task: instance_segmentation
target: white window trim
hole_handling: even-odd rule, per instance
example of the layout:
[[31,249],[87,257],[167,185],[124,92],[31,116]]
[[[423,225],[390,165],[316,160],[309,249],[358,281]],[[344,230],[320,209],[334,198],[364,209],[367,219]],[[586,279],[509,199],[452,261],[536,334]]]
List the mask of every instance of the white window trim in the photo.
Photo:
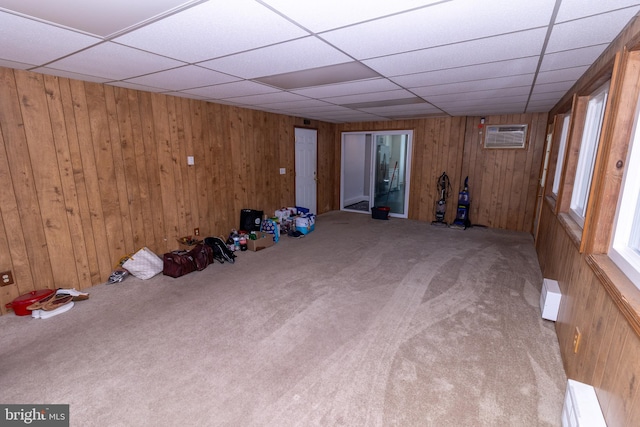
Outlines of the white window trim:
[[640,243],[638,234],[640,230],[640,122],[640,101],[636,108],[636,117],[626,160],[626,166],[622,181],[620,195],[618,201],[614,223],[613,234],[608,254],[611,259],[633,283],[640,290]]
[[554,177],[552,188],[552,194],[557,197],[559,190],[562,173],[568,135],[570,121],[571,115],[571,111],[564,116],[559,144],[559,148]]
[[590,95],[581,143],[573,188],[569,213],[574,220],[583,228],[589,199],[589,195],[595,162],[596,155],[598,147],[606,105],[609,86],[609,82],[607,82]]

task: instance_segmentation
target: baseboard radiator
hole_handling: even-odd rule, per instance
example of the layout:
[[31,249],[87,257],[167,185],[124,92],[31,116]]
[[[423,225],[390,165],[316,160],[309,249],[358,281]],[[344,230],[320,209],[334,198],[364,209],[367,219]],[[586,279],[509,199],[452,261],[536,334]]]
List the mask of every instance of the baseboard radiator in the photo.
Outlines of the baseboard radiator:
[[606,427],[606,423],[603,416],[594,387],[574,380],[569,379],[567,385],[564,404],[562,414],[562,427]]
[[557,281],[555,280],[544,278],[541,291],[540,300],[540,305],[542,316],[542,318],[553,321],[557,321],[561,298],[561,292]]

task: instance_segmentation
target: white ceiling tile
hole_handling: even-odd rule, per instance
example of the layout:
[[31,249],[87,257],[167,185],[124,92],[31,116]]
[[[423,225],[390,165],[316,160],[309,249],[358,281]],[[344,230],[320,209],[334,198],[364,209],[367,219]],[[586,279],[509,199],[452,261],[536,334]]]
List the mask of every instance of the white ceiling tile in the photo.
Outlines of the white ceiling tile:
[[111,80],[108,79],[66,71],[45,67],[40,67],[32,70],[32,71],[44,74],[84,81],[99,83],[105,83]]
[[126,80],[128,82],[148,86],[156,87],[176,91],[211,85],[231,82],[240,80],[240,79],[218,72],[196,66],[185,66]]
[[533,82],[534,74],[525,75],[502,77],[497,78],[463,82],[431,86],[412,88],[413,92],[420,96],[428,97],[434,95],[443,95],[468,92],[473,91],[480,91],[494,89],[501,89],[526,86],[527,91]]
[[183,65],[181,62],[113,43],[108,42],[85,50],[51,63],[49,67],[61,70],[77,72],[83,74],[116,80],[120,80],[155,72]]
[[528,99],[528,94],[522,94],[507,96],[499,96],[492,98],[484,96],[464,96],[467,94],[459,94],[449,97],[441,96],[427,99],[432,103],[440,107],[456,107],[462,105],[474,105],[478,106],[494,104],[509,104],[520,103],[525,104]]
[[370,20],[435,3],[442,0],[405,0],[383,1],[359,0],[323,0],[319,2],[313,2],[282,0],[263,0],[267,4],[313,32],[320,32]]
[[29,64],[43,65],[55,59],[69,54],[100,42],[100,39],[39,22],[0,11],[0,59]]
[[325,98],[348,95],[393,90],[399,89],[399,87],[395,84],[386,79],[372,79],[368,80],[330,85],[294,90],[291,92],[314,98]]
[[[511,0],[495,0],[483,3],[479,8],[476,0],[454,0],[422,9],[321,34],[320,36],[342,50],[358,59],[365,59],[422,49],[429,47],[442,46],[545,26],[549,24],[549,18],[555,4],[555,0],[539,0],[535,2],[515,2]],[[518,57],[527,55],[514,55]]]
[[581,66],[577,67],[574,67],[562,69],[540,72],[537,77],[536,82],[537,84],[550,83],[564,81],[575,81],[584,74],[584,72],[590,67],[586,66]]
[[185,98],[187,98],[199,100],[205,100],[208,98],[197,95],[191,94],[187,94],[183,92],[166,92],[163,94],[167,95]]
[[138,84],[136,84],[124,81],[116,81],[107,84],[114,86],[130,89],[148,92],[165,93],[168,89]]
[[365,93],[335,97],[321,98],[325,101],[340,105],[344,105],[358,103],[378,101],[384,100],[403,99],[414,97],[416,96],[412,93],[402,89],[397,90],[376,92]]
[[347,112],[341,113],[321,113],[315,114],[315,117],[332,122],[338,122],[342,123],[346,122],[369,121],[377,121],[381,119],[381,116],[360,111],[354,111],[352,110]]
[[624,25],[619,25],[623,20],[625,24],[628,20],[628,10],[617,11],[554,25],[546,50],[549,53],[557,52],[572,49],[610,43],[620,32]]
[[0,7],[16,11],[49,22],[104,37],[150,19],[157,16],[195,2],[182,0],[164,0],[142,1],[120,0],[98,1],[76,0],[36,1],[14,0],[0,0]]
[[521,114],[525,112],[526,105],[519,105],[515,106],[509,105],[490,105],[492,106],[472,107],[466,108],[462,107],[458,109],[447,110],[447,113],[454,116],[486,116],[491,115],[514,114]]
[[203,96],[209,99],[221,99],[235,97],[278,92],[278,90],[261,84],[249,81],[240,81],[238,82],[234,82],[187,90],[183,91],[186,93]]
[[569,68],[579,66],[588,66],[592,64],[604,50],[607,46],[607,44],[600,45],[554,53],[546,54],[544,56],[541,64],[540,71],[548,71]]
[[6,60],[0,59],[0,65],[1,67],[17,69],[23,70],[26,69],[33,68],[35,64],[28,64],[17,62]]
[[245,108],[245,106],[241,104],[227,100],[223,99],[209,99],[205,98],[205,101],[208,102],[217,104],[233,106],[237,106]]
[[404,106],[411,109],[415,105],[422,105],[426,103],[424,99],[414,96],[406,98],[392,99],[385,99],[377,101],[372,101],[348,104],[344,104],[343,106],[354,109],[359,109],[359,110],[382,107],[387,107]]
[[[502,111],[509,111],[516,114],[519,114],[524,112],[526,108],[526,101],[521,103],[476,103],[462,104],[457,106],[441,107],[446,113],[453,115],[460,115],[461,110],[467,113],[463,115],[486,115],[490,114],[489,111],[501,110]],[[474,113],[470,114],[468,113],[474,110]]]
[[336,107],[336,106],[329,104],[328,104],[324,106],[308,107],[304,107],[296,108],[295,110],[301,114],[310,113],[323,113],[335,111]]
[[270,93],[251,95],[240,97],[229,97],[230,100],[241,103],[245,104],[260,105],[266,105],[276,103],[292,101],[298,101],[307,99],[307,98],[294,94],[288,92],[280,91],[281,92]]
[[440,112],[440,111],[437,107],[427,103],[422,104],[402,105],[392,106],[388,106],[367,108],[363,108],[360,110],[367,112],[381,115],[394,113],[395,114],[405,114],[409,113],[416,114],[428,114]]
[[543,107],[547,108],[546,111],[548,111],[555,106],[555,105],[559,100],[561,98],[556,98],[552,100],[549,100],[529,101],[528,105],[526,106],[529,108],[535,107],[535,108],[539,107]]
[[640,4],[637,0],[616,0],[596,1],[574,0],[562,0],[556,19],[557,23],[566,21],[603,13],[613,10],[626,8],[630,8],[629,13],[629,20],[637,11]]
[[549,112],[552,107],[534,106],[530,106],[532,107],[528,107],[525,112],[528,113],[544,113]]
[[[446,105],[442,106],[438,105],[440,109],[449,115],[455,116],[462,115],[485,115],[489,114],[489,111],[498,109],[505,110],[509,110],[513,113],[520,114],[524,112],[526,106],[526,102],[518,103],[481,103],[475,102],[473,103],[462,103],[454,105]],[[465,114],[460,114],[463,110]],[[473,113],[469,112],[473,111]]]
[[[383,75],[395,76],[465,66],[485,63],[491,61],[500,61],[526,57],[540,54],[546,33],[546,29],[537,29],[522,32],[439,47],[362,61],[368,66]],[[490,57],[487,52],[491,52]]]
[[531,56],[531,57],[473,65],[464,67],[454,68],[392,77],[391,80],[404,87],[409,88],[468,81],[532,73],[536,70],[538,62],[538,56]]
[[530,92],[530,87],[516,87],[513,88],[490,90],[466,92],[452,94],[432,95],[434,96],[424,97],[430,102],[437,103],[467,100],[475,100],[480,99],[488,102],[496,100],[501,101],[513,97],[528,96]]
[[520,114],[524,112],[522,110],[514,111],[508,107],[498,106],[478,109],[480,108],[472,108],[447,111],[450,115],[455,116],[482,116],[497,115],[516,114]]
[[314,99],[305,98],[298,100],[290,100],[290,99],[285,102],[281,102],[269,104],[264,105],[274,109],[282,108],[287,108],[293,110],[316,109],[329,108],[333,107],[332,104],[322,101]]
[[[346,114],[354,113],[355,111],[351,109],[345,107],[333,105],[330,105],[325,107],[318,107],[318,110],[314,111],[317,113],[321,113],[329,115],[329,114],[333,115]],[[313,110],[301,109],[302,112],[313,112]]]
[[232,1],[211,1],[191,8],[186,11],[154,23],[115,39],[118,42],[145,50],[153,51],[166,56],[193,63],[265,46],[309,35],[310,34],[257,2],[249,0],[236,0]]
[[550,92],[546,92],[532,93],[530,98],[530,102],[542,101],[546,101],[559,100],[566,92],[566,90],[560,90],[562,91]]
[[[250,51],[199,63],[198,65],[248,79],[297,71],[353,61],[350,57],[332,47],[315,37],[307,37]],[[297,52],[298,54],[292,56],[290,52]]]
[[534,94],[554,92],[563,91],[565,92],[571,88],[575,82],[571,81],[563,81],[565,82],[560,82],[541,84],[536,84],[532,92]]
[[378,73],[356,61],[349,62],[307,69],[305,70],[279,74],[253,79],[265,84],[287,90],[293,90],[341,83],[367,80],[379,77]]

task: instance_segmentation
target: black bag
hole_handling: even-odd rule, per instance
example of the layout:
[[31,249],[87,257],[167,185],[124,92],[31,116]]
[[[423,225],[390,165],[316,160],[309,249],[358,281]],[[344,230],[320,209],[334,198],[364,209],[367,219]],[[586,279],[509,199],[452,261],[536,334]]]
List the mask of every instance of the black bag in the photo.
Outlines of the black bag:
[[222,263],[226,261],[230,263],[235,263],[235,254],[228,248],[223,240],[217,237],[206,237],[204,240],[205,245],[211,247],[213,251],[213,255],[214,259]]
[[252,231],[260,231],[260,227],[263,215],[263,211],[261,211],[250,209],[242,209],[240,213],[240,225],[239,230],[243,230],[248,233]]

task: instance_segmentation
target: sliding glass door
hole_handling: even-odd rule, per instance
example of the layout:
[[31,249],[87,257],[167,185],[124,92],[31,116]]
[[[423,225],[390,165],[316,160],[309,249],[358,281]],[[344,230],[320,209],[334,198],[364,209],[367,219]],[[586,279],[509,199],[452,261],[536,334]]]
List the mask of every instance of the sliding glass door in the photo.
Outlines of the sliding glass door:
[[390,208],[390,215],[404,218],[408,217],[408,209],[412,131],[365,132],[347,132],[342,135],[341,201],[341,210],[370,213],[372,206],[386,206]]

